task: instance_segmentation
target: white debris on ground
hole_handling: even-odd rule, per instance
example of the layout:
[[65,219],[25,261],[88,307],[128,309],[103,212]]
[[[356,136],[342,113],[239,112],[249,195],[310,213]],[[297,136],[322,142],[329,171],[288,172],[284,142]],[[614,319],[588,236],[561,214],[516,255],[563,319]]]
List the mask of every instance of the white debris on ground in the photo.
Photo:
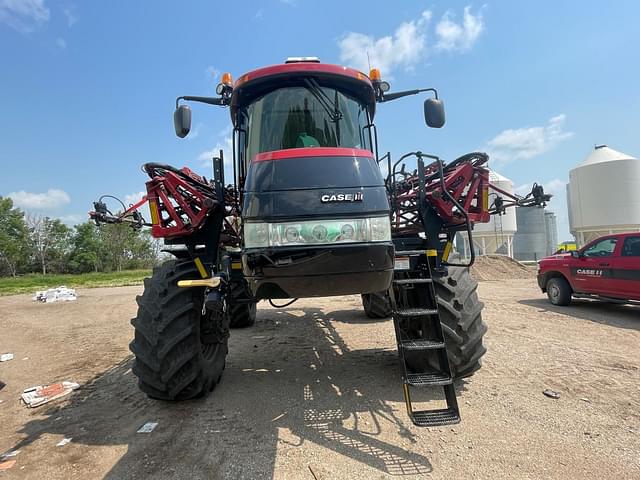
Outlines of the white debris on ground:
[[0,355],[0,362],[4,362],[12,360],[14,357],[15,356],[11,353],[7,353]]
[[72,438],[64,438],[56,444],[57,447],[61,447],[66,445],[72,441]]
[[158,424],[158,422],[147,422],[141,427],[137,430],[137,433],[150,433],[155,429]]
[[50,289],[42,291],[37,291],[32,298],[32,300],[46,303],[50,303],[60,301],[75,301],[77,297],[75,289],[71,289],[64,286],[59,287]]
[[76,383],[68,381],[64,381],[62,382],[44,386],[35,386],[24,390],[21,396],[22,400],[28,407],[33,408],[44,404],[69,394],[74,390],[78,389],[80,385]]
[[0,460],[5,460],[3,459],[15,457],[20,453],[20,450],[11,450],[4,453],[0,454]]

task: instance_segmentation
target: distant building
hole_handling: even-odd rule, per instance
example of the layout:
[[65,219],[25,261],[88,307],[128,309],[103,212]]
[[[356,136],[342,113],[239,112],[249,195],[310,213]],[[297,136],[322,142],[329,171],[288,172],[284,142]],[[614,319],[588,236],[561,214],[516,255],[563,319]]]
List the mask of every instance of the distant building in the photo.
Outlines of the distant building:
[[557,223],[555,213],[548,211],[544,208],[540,207],[516,207],[516,211],[517,231],[514,237],[514,256],[517,260],[526,261],[536,261],[553,254],[557,248]]
[[[492,215],[491,220],[487,223],[478,223],[474,225],[473,234],[473,241],[476,255],[498,254],[502,254],[513,257],[513,239],[517,229],[516,214],[513,208],[508,208],[504,214],[500,215]],[[489,171],[490,183],[508,193],[513,193],[514,189],[513,182],[509,179],[494,171]],[[458,235],[456,245],[458,251],[466,258],[470,258],[470,250],[467,235]],[[489,190],[489,204],[492,205],[497,196],[504,196],[491,188]]]
[[567,195],[570,229],[580,247],[600,236],[612,233],[632,231],[640,231],[640,160],[629,155],[612,149],[605,145],[599,145],[575,168],[570,171]]

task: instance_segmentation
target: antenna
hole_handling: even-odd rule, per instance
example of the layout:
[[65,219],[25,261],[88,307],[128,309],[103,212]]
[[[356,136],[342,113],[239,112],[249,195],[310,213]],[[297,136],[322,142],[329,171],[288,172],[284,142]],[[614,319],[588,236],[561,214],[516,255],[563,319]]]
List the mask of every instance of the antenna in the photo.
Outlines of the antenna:
[[371,66],[369,53],[367,49],[366,53],[367,55],[368,65],[369,71],[371,70]]

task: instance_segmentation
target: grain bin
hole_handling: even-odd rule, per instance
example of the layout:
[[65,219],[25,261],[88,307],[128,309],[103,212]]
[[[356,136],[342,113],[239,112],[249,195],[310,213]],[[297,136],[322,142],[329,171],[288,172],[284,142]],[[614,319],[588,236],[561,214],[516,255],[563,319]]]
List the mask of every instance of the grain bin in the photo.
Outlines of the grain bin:
[[[513,241],[514,235],[517,229],[516,214],[514,208],[510,208],[502,215],[492,215],[491,220],[487,223],[478,223],[474,225],[473,234],[473,240],[476,254],[480,255],[493,254],[497,253],[507,255],[513,258]],[[512,181],[497,172],[490,170],[489,177],[491,184],[509,193],[514,193],[514,186]],[[469,250],[468,239],[466,235],[458,235],[457,248],[467,259],[470,255]],[[492,205],[497,196],[503,196],[491,188],[489,190],[489,203]]]
[[517,232],[514,237],[514,257],[519,260],[526,261],[536,261],[554,253],[557,242],[557,228],[555,214],[546,210],[541,207],[516,207]]
[[615,150],[605,145],[598,145],[594,149],[580,165],[570,171],[567,192],[570,228],[578,243],[581,246],[598,237],[606,234],[629,231],[640,231],[640,160],[629,155]]

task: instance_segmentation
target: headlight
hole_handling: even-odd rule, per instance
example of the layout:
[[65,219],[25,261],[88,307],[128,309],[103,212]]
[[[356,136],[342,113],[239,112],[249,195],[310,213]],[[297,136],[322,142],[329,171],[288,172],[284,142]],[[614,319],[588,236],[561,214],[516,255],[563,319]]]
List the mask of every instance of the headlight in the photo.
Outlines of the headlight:
[[391,233],[389,216],[356,219],[326,220],[295,222],[271,223],[253,223],[249,222],[244,224],[244,243],[246,248],[256,248],[301,245],[314,245],[365,242],[383,242],[391,240]]

